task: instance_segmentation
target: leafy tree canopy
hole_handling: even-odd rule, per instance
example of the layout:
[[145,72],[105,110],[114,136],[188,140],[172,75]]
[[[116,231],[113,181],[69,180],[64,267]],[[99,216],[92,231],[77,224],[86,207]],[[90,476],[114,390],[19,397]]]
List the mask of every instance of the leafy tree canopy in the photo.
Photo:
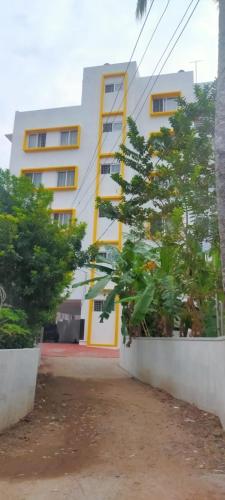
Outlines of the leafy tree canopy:
[[68,226],[59,227],[57,223],[53,223],[49,206],[52,201],[52,193],[46,191],[43,187],[37,188],[33,186],[29,179],[22,177],[18,178],[12,175],[7,171],[0,170],[0,282],[6,293],[6,302],[11,306],[26,311],[29,326],[38,327],[48,321],[53,316],[58,305],[65,296],[76,268],[81,266],[88,262],[94,252],[91,248],[86,252],[82,251],[81,243],[85,233],[85,224],[75,222]]
[[[130,227],[127,243],[149,239],[153,247],[158,248],[161,265],[153,276],[161,279],[163,283],[173,283],[180,301],[180,318],[185,317],[186,324],[192,325],[193,333],[199,335],[206,332],[208,319],[215,313],[215,297],[219,300],[225,300],[222,290],[216,198],[213,143],[214,135],[215,103],[215,84],[209,84],[202,87],[195,86],[195,100],[191,104],[182,98],[178,100],[178,110],[169,120],[171,128],[163,128],[146,138],[140,135],[134,120],[128,119],[128,132],[129,144],[121,146],[116,158],[125,164],[127,175],[125,179],[120,174],[113,174],[112,178],[122,189],[122,201],[116,206],[109,201],[97,199],[97,206],[103,210],[106,217],[113,220],[118,220]],[[152,325],[153,320],[148,311],[146,317]],[[158,315],[164,291],[158,303]],[[171,303],[175,300],[171,291]],[[159,281],[155,290],[160,290]],[[211,331],[215,332],[215,321]],[[127,252],[122,252],[124,258]],[[150,274],[150,281],[154,281]],[[139,306],[143,303],[141,298]]]
[[[161,128],[158,134],[152,133],[148,139],[140,136],[135,122],[129,117],[128,122],[129,129],[128,134],[130,146],[122,145],[116,157],[128,167],[127,171],[133,170],[134,175],[130,181],[122,178],[120,174],[113,174],[112,179],[121,186],[123,193],[122,201],[116,206],[109,202],[97,198],[97,206],[101,206],[108,218],[118,220],[130,226],[132,232],[138,236],[145,236],[147,224],[152,226],[152,236],[161,239],[169,234],[169,229],[175,227],[177,236],[185,237],[176,231],[180,225],[181,221],[186,221],[181,230],[190,231],[200,243],[206,240],[212,244],[218,240],[218,227],[217,220],[213,144],[215,109],[215,85],[195,86],[195,102],[187,103],[185,99],[179,99],[179,107],[177,113],[169,119],[171,128]],[[195,224],[191,223],[195,216]]]

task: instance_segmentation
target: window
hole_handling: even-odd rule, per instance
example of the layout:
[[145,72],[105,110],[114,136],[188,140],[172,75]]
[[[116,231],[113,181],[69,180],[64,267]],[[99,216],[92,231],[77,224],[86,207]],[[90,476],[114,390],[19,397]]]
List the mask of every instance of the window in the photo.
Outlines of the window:
[[103,311],[104,303],[106,301],[102,300],[94,300],[94,311],[97,312],[101,312]]
[[33,184],[38,187],[39,186],[41,185],[42,179],[42,174],[38,172],[28,172],[30,173],[25,173],[25,176],[30,179]]
[[100,252],[99,251],[98,256],[100,259],[102,258],[105,259],[107,258],[107,253],[105,252]]
[[162,232],[163,230],[163,223],[164,225],[162,218],[155,216],[154,221],[153,219],[150,225],[150,235],[154,238],[157,234]]
[[58,172],[57,187],[72,186],[74,186],[75,180],[75,171],[73,170],[67,170],[65,171],[60,171]]
[[153,99],[153,112],[163,112],[164,110],[163,101],[165,100],[158,98],[160,99]]
[[177,98],[180,96],[180,92],[173,92],[171,93],[159,95],[152,95],[151,98],[151,114],[163,113],[167,114],[171,114],[176,111],[178,106],[177,102]]
[[69,131],[62,131],[60,134],[60,145],[64,146],[73,145],[77,143],[77,134],[78,134],[76,130],[70,130],[72,131],[67,130]]
[[103,126],[103,132],[112,132],[113,124],[111,123],[104,123]]
[[104,304],[105,300],[94,300],[94,311],[97,312],[102,312],[104,307]]
[[78,186],[78,167],[74,166],[62,166],[56,167],[57,166],[53,167],[29,168],[21,169],[21,174],[26,176],[36,185],[43,184],[46,190],[57,191],[69,191],[76,190]]
[[101,174],[110,174],[110,164],[102,164],[101,167]]
[[107,163],[109,164],[102,164],[101,167],[101,174],[107,174],[120,173],[120,165],[119,163],[115,163],[111,164]]
[[57,225],[69,225],[71,223],[72,215],[71,213],[65,212],[57,212],[53,213],[53,220],[59,224]]
[[38,133],[36,134],[32,134],[28,135],[28,148],[42,148],[46,146],[46,133]]
[[122,122],[117,122],[113,123],[113,130],[118,131],[122,130]]
[[105,87],[105,93],[110,93],[114,92],[114,84],[106,84]]
[[122,91],[123,89],[123,82],[119,82],[121,83],[116,83],[114,84],[114,88],[115,92]]
[[169,97],[167,98],[159,98],[153,99],[153,112],[162,112],[173,111],[177,109],[177,102],[175,98]]
[[103,207],[99,207],[99,217],[101,218],[106,217],[105,212],[106,214],[105,209],[104,207]]
[[44,128],[38,129],[33,129],[25,130],[24,133],[23,150],[27,153],[42,151],[50,151],[64,149],[78,149],[80,146],[80,125],[67,125],[65,126]]
[[115,164],[111,164],[111,174],[118,173],[120,173],[120,164],[118,163],[113,163]]
[[118,122],[109,122],[103,123],[103,132],[107,132],[118,131],[122,130],[122,121]]
[[106,84],[105,87],[105,93],[109,93],[118,92],[123,90],[123,82],[119,82],[119,83]]
[[112,249],[106,248],[107,249],[101,250],[98,254],[99,258],[110,259],[111,259],[112,255]]

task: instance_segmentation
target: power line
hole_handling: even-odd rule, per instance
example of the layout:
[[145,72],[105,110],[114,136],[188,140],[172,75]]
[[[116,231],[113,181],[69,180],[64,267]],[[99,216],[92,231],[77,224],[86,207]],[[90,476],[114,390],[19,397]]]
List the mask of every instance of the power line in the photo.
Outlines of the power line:
[[[133,115],[138,106],[142,99],[151,81],[154,76],[154,74],[163,58],[166,52],[174,38],[177,32],[186,16],[194,1],[195,0],[191,0],[180,21],[179,22],[170,39],[159,59],[154,69],[152,74],[149,78],[147,84],[144,89],[139,98],[131,114]],[[162,66],[159,73],[155,79],[150,91],[151,92],[156,84],[161,73],[167,61],[175,46],[174,44],[166,60]],[[89,201],[92,198],[93,192],[86,202],[84,207],[80,213],[80,216],[86,208]],[[119,134],[112,148],[113,151],[117,145],[119,140],[120,136]],[[149,93],[148,93],[147,97],[138,115],[139,116],[145,104],[148,97]],[[197,3],[186,23],[187,24],[191,16],[197,6]],[[160,21],[162,16],[161,16],[157,24],[158,25]],[[92,186],[92,182],[88,187],[88,191],[90,186]],[[141,62],[143,61],[143,57],[142,55]],[[166,8],[169,6],[167,2]],[[164,10],[163,15],[165,14],[165,9]],[[185,24],[183,30],[184,30],[186,26]],[[181,31],[180,36],[181,35],[183,31]],[[178,36],[177,43],[178,42],[179,38]],[[146,53],[146,48],[144,53]],[[149,46],[149,42],[147,46]],[[152,40],[152,35],[151,38]]]
[[[154,83],[151,88],[150,93],[158,80],[159,77],[169,58],[177,44],[183,33],[194,13],[200,1],[201,0],[197,0],[197,1],[188,18],[177,38],[174,43],[166,58],[166,59],[161,67],[159,72]],[[148,98],[149,92],[143,104],[135,118],[135,120],[138,118]],[[146,91],[149,85],[150,81],[149,81],[141,97],[142,99],[142,97]],[[193,0],[189,4],[188,11],[190,6],[193,2]],[[169,45],[174,37],[173,35],[169,44]],[[182,21],[184,17],[185,16],[183,16]],[[166,51],[168,47],[169,46],[167,46]]]
[[[127,72],[131,63],[131,62],[139,41],[143,32],[145,26],[151,12],[155,0],[152,0],[146,16],[136,41],[133,48],[129,61],[125,70],[125,72]],[[90,162],[89,162],[84,175],[83,180],[81,183],[79,190],[76,194],[73,201],[72,202],[72,207],[77,200],[81,192],[82,187],[84,184],[86,180],[85,176],[88,171],[90,166],[91,166],[92,162],[94,162],[97,157],[96,155],[100,144],[100,138],[99,138],[92,156]],[[112,112],[117,100],[120,90],[118,89],[117,93],[113,102],[110,112]]]
[[[163,11],[149,40],[143,54],[134,74],[126,90],[125,94],[125,98],[127,97],[128,93],[129,90],[133,82],[140,67],[149,48],[150,44],[153,39],[156,32],[159,26],[161,21],[165,14],[168,8],[169,4],[171,0],[168,0],[166,5]],[[86,203],[84,208],[82,210],[79,215],[81,215],[84,211],[88,203],[91,199],[92,198],[92,194],[91,194]],[[92,186],[95,176],[94,174],[94,178],[91,181],[87,187],[86,192],[87,193]],[[104,181],[105,177],[104,178],[100,180],[100,184],[102,185]],[[119,105],[119,110],[123,101],[122,99]],[[117,140],[116,143],[118,142],[120,135],[119,135]],[[102,145],[104,144],[105,140],[105,138],[102,143]],[[78,203],[78,207],[80,205],[81,201]],[[116,119],[114,119],[112,123],[114,123]]]
[[[160,72],[157,76],[157,78],[160,76],[161,72],[163,69],[169,58],[176,46],[183,33],[191,19],[200,1],[201,0],[197,0],[197,1],[187,20],[178,36],[169,53],[160,70]],[[97,242],[101,240],[101,239],[108,230],[116,220],[113,219],[96,241]],[[138,117],[144,106],[148,97],[149,96],[147,96],[137,116]],[[191,1],[189,7],[193,2],[193,0]],[[147,89],[148,85],[147,85],[145,90]]]

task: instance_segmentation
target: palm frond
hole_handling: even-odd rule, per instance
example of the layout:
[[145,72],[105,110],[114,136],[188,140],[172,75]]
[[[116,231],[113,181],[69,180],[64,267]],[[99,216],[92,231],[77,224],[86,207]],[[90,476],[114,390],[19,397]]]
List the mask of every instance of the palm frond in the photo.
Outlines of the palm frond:
[[146,11],[147,5],[147,0],[139,0],[137,1],[136,12],[136,17],[137,19],[141,19]]

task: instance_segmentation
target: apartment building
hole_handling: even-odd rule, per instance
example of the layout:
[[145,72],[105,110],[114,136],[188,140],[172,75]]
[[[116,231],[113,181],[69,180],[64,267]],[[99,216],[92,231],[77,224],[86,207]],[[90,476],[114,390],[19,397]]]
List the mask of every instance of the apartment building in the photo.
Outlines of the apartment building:
[[[114,155],[120,144],[126,142],[126,120],[129,115],[137,118],[137,123],[140,133],[148,137],[150,133],[159,131],[161,126],[168,126],[168,117],[176,111],[178,95],[185,96],[188,101],[193,100],[193,72],[180,72],[151,77],[140,77],[135,63],[108,64],[84,69],[81,105],[59,108],[22,112],[16,111],[13,133],[6,136],[12,143],[10,165],[10,172],[15,175],[27,175],[35,185],[43,184],[45,188],[53,191],[52,216],[60,224],[67,224],[73,218],[87,222],[87,230],[84,242],[84,248],[96,241],[102,253],[107,255],[107,249],[111,244],[121,248],[123,243],[123,228],[121,223],[115,222],[111,223],[95,207],[96,196],[112,200],[115,204],[119,202],[121,195],[118,187],[111,178],[110,173],[120,172],[126,179],[132,174],[115,160]],[[59,310],[57,317],[61,341],[73,340],[74,332],[90,346],[118,346],[120,334],[120,306],[115,303],[115,309],[107,322],[100,323],[98,318],[108,291],[90,302],[85,300],[86,287],[71,290],[70,299],[63,303]],[[84,280],[90,276],[86,269],[76,272],[76,280]],[[84,327],[81,335],[80,324]]]

